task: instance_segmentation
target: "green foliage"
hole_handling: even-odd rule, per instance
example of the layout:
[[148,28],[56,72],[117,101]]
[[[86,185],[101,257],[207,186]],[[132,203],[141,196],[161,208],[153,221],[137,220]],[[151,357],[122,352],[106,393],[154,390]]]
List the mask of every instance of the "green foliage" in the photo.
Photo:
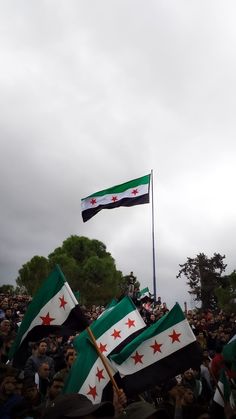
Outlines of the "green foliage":
[[107,304],[113,297],[120,296],[121,292],[122,276],[121,272],[116,270],[115,262],[110,253],[106,251],[106,246],[101,242],[97,240],[92,240],[85,237],[71,236],[64,241],[61,247],[56,248],[48,257],[48,259],[42,257],[36,256],[24,265],[19,271],[19,276],[17,280],[17,285],[25,287],[32,296],[57,263],[60,266],[73,291],[80,291],[80,302],[83,304]]
[[229,275],[224,277],[224,283],[221,284],[215,291],[216,295],[217,295],[219,307],[227,313],[231,313],[236,311],[236,272],[235,270]]
[[12,285],[6,284],[2,284],[4,285],[0,286],[0,294],[13,294],[15,290],[14,286]]
[[209,258],[203,253],[199,253],[195,258],[187,258],[187,262],[179,265],[181,269],[180,270],[177,276],[177,278],[181,277],[182,275],[186,277],[188,281],[187,282],[191,290],[188,292],[195,297],[195,301],[201,301],[203,310],[208,309],[208,308],[212,309],[216,308],[217,304],[217,296],[215,291],[222,282],[223,280],[222,274],[225,270],[227,265],[224,264],[223,261],[225,257],[217,253],[214,253],[213,257]]
[[34,256],[30,261],[23,265],[19,271],[19,275],[16,281],[18,287],[24,287],[27,291],[29,295],[33,296],[41,285],[45,278],[49,275],[50,269],[48,261],[45,257]]

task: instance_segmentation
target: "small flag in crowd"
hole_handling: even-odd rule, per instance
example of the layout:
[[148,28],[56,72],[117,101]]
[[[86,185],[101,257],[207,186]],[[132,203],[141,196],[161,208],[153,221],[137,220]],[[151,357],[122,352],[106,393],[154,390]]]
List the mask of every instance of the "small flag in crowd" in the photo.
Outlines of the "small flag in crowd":
[[231,339],[223,348],[223,357],[226,362],[230,365],[230,368],[233,374],[234,378],[236,377],[236,333]]
[[199,367],[201,362],[200,355],[200,351],[194,334],[179,305],[177,303],[170,311],[154,324],[150,326],[141,333],[118,353],[111,356],[112,364],[118,371],[122,379],[122,386],[127,396],[131,397],[156,385],[159,385],[165,381],[183,372],[191,367]]
[[147,298],[151,298],[153,297],[151,293],[150,294],[149,289],[150,288],[146,287],[140,291],[138,295],[138,300],[142,300]]
[[226,403],[230,403],[228,404],[233,408],[235,407],[235,403],[232,390],[231,381],[225,369],[222,369],[221,371],[219,380],[216,387],[211,408],[212,413],[215,418],[221,418],[225,417],[224,414],[224,410]]
[[23,367],[28,356],[28,346],[29,342],[36,342],[52,333],[59,332],[63,335],[65,332],[69,335],[78,331],[84,330],[88,324],[86,319],[82,312],[74,295],[59,266],[58,264],[42,285],[32,300],[25,314],[10,352],[9,359],[13,359],[13,365],[20,368]]
[[236,336],[235,334],[227,344],[223,346],[223,350],[222,352],[224,360],[225,366],[221,371],[219,380],[214,394],[212,406],[212,412],[215,418],[219,418],[224,416],[224,412],[225,404],[229,403],[232,408],[235,407],[235,402],[232,389],[236,386],[236,351]]
[[[109,377],[93,345],[90,341],[87,331],[83,331],[79,336],[74,339],[74,346],[77,352],[77,357],[72,367],[64,389],[65,393],[71,393],[78,392],[88,397],[93,403],[97,403],[101,401],[105,387],[110,381]],[[108,309],[96,320],[89,326],[95,336],[98,347],[101,353],[106,357],[119,346],[125,342],[137,332],[145,327],[146,325],[136,307],[130,298],[126,296],[118,303],[111,308],[113,309]]]
[[122,206],[128,207],[137,205],[142,204],[149,203],[150,175],[151,174],[138,178],[122,184],[111,187],[105,190],[99,191],[81,200],[82,214],[83,221],[86,222],[100,211],[103,209],[110,209]]

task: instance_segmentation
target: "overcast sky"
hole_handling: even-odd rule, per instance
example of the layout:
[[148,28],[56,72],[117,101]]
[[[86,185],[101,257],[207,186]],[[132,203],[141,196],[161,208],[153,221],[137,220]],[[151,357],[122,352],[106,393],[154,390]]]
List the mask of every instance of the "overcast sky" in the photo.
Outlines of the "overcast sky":
[[192,303],[188,295],[184,279],[176,279],[180,264],[202,252],[211,257],[215,251],[226,255],[227,273],[231,273],[236,267],[235,254],[236,220],[235,176],[236,126],[236,49],[235,1],[104,0],[64,1],[59,0],[21,1],[6,1],[0,2],[0,160],[0,281],[14,284],[19,269],[35,255],[47,256],[70,235],[82,235],[102,241],[115,260],[117,268],[125,275],[132,271],[143,287],[147,286],[153,292],[152,257],[151,204],[102,211],[86,223],[82,221],[80,199],[93,193],[147,174],[153,169],[154,177],[154,194],[157,294],[171,306],[175,301]]

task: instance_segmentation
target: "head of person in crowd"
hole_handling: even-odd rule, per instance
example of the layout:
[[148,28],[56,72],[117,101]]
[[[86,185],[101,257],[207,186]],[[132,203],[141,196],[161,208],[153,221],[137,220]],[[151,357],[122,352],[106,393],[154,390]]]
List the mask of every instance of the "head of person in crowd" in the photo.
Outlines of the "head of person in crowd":
[[45,362],[43,362],[43,363],[39,365],[38,372],[39,378],[44,379],[42,380],[47,380],[49,378],[50,370],[49,364]]
[[56,398],[49,406],[45,411],[43,415],[43,419],[63,419],[70,418],[91,419],[99,417],[106,419],[113,418],[115,413],[113,404],[110,402],[102,402],[98,404],[93,404],[86,396],[79,394],[72,393],[72,394],[61,395]]
[[13,314],[12,309],[8,307],[5,309],[5,318],[9,320],[12,320]]
[[4,335],[2,336],[3,340],[3,343],[0,355],[1,355],[1,361],[6,363],[8,361],[8,357],[9,351],[14,341],[15,335],[16,334],[10,333],[9,335],[5,336]]
[[64,379],[58,375],[57,376],[56,378],[55,376],[52,380],[50,384],[47,392],[47,396],[50,401],[53,401],[56,397],[60,395],[63,389],[64,385]]
[[36,384],[32,379],[26,379],[23,383],[22,394],[24,398],[29,404],[33,406],[37,406],[40,404],[41,400],[40,394]]
[[0,333],[1,335],[6,336],[10,334],[11,330],[11,325],[9,320],[7,319],[3,319],[0,324]]
[[157,320],[156,319],[155,314],[151,313],[150,316],[150,322],[153,323]]
[[38,351],[38,343],[34,342],[31,342],[29,345],[29,347],[31,351],[31,355],[36,356]]
[[192,389],[191,388],[191,387],[186,386],[184,387],[183,400],[183,404],[188,405],[189,405],[193,404],[194,400],[194,394]]
[[37,345],[37,355],[40,356],[46,355],[48,347],[47,341],[43,339],[44,340],[39,341]]
[[71,352],[69,351],[65,357],[66,367],[68,369],[70,369],[76,358],[76,353],[74,349],[72,353],[72,350]]
[[4,419],[12,419],[12,411],[17,404],[21,402],[22,398],[22,396],[21,395],[17,393],[16,388],[17,383],[16,376],[16,370],[14,373],[14,370],[10,368],[7,368],[5,372],[5,376],[1,378],[0,389],[0,417]]
[[16,381],[17,383],[15,376],[11,371],[7,372],[6,370],[5,375],[2,380],[0,386],[0,397],[4,399],[8,398],[10,396],[15,393],[16,385]]
[[5,311],[8,307],[8,301],[9,300],[5,299],[1,302],[1,308],[5,313]]

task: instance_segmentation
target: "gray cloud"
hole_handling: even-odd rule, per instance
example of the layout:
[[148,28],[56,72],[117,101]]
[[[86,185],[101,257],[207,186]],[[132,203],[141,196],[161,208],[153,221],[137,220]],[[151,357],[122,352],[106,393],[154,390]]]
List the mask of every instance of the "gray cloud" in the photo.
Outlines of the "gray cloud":
[[157,290],[168,303],[188,301],[191,305],[184,280],[177,280],[178,264],[202,251],[210,256],[215,252],[225,253],[229,273],[235,268],[234,248],[236,232],[234,187],[235,171],[235,142],[236,124],[234,115],[236,92],[235,72],[236,62],[234,51],[236,36],[234,17],[235,3],[203,2],[192,3],[167,1],[91,1],[76,2],[48,1],[36,2],[24,1],[14,5],[8,2],[0,6],[0,45],[1,51],[0,94],[0,191],[1,195],[0,218],[0,281],[13,283],[21,266],[36,254],[46,256],[72,234],[84,235],[104,242],[116,261],[117,266],[125,275],[133,269],[144,288],[147,284],[152,291],[151,206],[145,206],[104,211],[83,225],[80,210],[80,199],[96,191],[154,171],[154,189],[157,283]]

